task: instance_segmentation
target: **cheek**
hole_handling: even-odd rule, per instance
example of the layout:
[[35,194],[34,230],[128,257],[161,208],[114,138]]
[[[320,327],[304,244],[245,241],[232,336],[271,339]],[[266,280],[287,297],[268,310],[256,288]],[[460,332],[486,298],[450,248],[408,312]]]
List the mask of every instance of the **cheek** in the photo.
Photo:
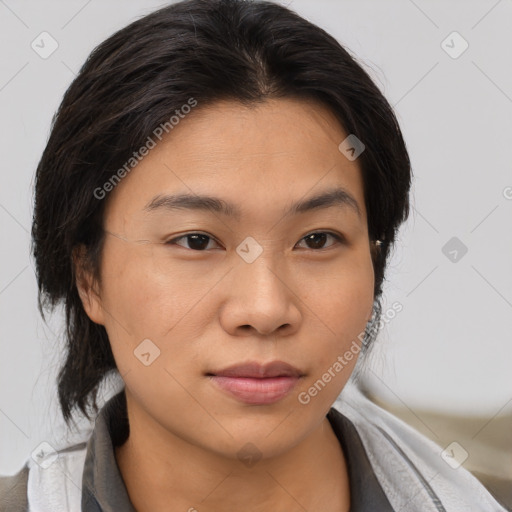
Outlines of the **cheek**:
[[118,254],[118,258],[111,257],[105,264],[106,272],[104,303],[125,329],[124,336],[128,333],[135,339],[142,337],[160,339],[174,327],[188,312],[192,311],[208,288],[208,281],[203,278],[192,277],[181,268],[172,262],[162,265],[162,260],[151,259],[151,253],[145,254],[144,251],[126,250],[123,254]]
[[[205,326],[212,321],[215,312],[211,305],[211,294],[222,275],[215,272],[198,271],[197,267],[169,263],[159,268],[135,251],[126,250],[123,254],[112,255],[104,264],[105,272],[103,301],[108,312],[106,316],[106,328],[116,363],[122,375],[132,370],[130,379],[137,378],[141,371],[155,379],[155,369],[175,368],[175,361],[195,359],[200,352]],[[152,349],[158,356],[149,367],[143,367],[135,356],[146,345],[141,345],[147,338],[157,347]],[[154,346],[149,344],[150,349]]]
[[310,303],[314,311],[336,335],[351,331],[360,326],[365,326],[372,308],[374,297],[374,271],[369,253],[359,251],[350,257],[329,269],[328,277],[316,282],[313,287],[314,295],[309,297]]
[[[374,299],[374,277],[373,268],[370,257],[363,253],[358,257],[356,256],[332,274],[330,279],[322,280],[319,286],[314,287],[315,293],[309,297],[308,304],[314,313],[312,322],[318,326],[318,331],[325,334],[315,337],[314,370],[315,378],[319,378],[329,369],[336,374],[336,378],[332,380],[334,387],[342,387],[350,375],[356,362],[360,349],[361,339],[372,311]],[[345,355],[342,370],[336,371],[332,368],[337,360]],[[339,364],[335,367],[339,370]]]

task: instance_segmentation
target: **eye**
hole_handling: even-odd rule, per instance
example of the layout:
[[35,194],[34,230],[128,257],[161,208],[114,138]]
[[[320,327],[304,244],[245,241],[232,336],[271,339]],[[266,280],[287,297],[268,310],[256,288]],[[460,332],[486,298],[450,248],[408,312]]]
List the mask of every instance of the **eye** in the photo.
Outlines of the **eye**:
[[207,248],[209,241],[215,241],[212,237],[202,233],[189,233],[173,239],[166,242],[166,245],[178,245],[183,246],[177,242],[184,239],[189,242],[189,247],[185,247],[185,248],[200,252]]
[[[165,245],[178,245],[197,252],[203,252],[208,249],[209,241],[213,242],[219,245],[212,237],[203,233],[189,233],[175,238],[168,241]],[[318,250],[325,249],[324,245],[327,237],[330,237],[342,244],[345,240],[343,236],[335,233],[318,231],[311,233],[302,238],[299,243],[304,241],[309,245],[308,249]],[[188,247],[178,242],[185,240]],[[332,244],[326,248],[336,245]]]
[[[309,234],[302,238],[301,241],[305,241],[306,243],[310,244],[309,249],[320,250],[325,248],[323,246],[327,237],[331,237],[335,239],[338,243],[343,243],[345,240],[343,236],[335,233],[318,231]],[[331,244],[329,247],[336,244]]]

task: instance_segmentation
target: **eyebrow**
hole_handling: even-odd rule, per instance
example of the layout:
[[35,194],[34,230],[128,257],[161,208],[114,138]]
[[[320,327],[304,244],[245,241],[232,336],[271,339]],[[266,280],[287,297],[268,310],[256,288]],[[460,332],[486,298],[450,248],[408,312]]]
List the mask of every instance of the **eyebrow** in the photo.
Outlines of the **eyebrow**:
[[[204,211],[212,211],[239,220],[242,212],[238,206],[220,198],[206,195],[202,195],[183,193],[185,194],[167,195],[157,195],[151,199],[149,203],[143,208],[144,211],[151,212],[163,210],[170,211],[181,209]],[[295,215],[315,210],[335,207],[348,208],[354,211],[361,219],[361,213],[358,202],[348,191],[343,188],[335,188],[324,191],[313,196],[299,201],[295,203],[284,212],[284,216]]]

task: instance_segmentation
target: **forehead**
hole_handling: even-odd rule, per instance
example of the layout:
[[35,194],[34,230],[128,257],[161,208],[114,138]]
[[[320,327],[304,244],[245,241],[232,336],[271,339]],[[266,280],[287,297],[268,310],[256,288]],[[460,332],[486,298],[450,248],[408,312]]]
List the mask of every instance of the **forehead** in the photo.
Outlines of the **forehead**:
[[198,106],[156,144],[110,194],[107,215],[122,215],[126,218],[148,211],[147,207],[155,198],[173,194],[205,195],[223,198],[229,203],[238,206],[239,220],[247,213],[278,212],[303,198],[316,195],[324,189],[343,188],[356,200],[361,216],[365,219],[363,183],[358,161],[350,161],[338,149],[339,145],[348,135],[333,114],[325,107],[317,102],[293,99],[276,99],[249,106],[231,101],[222,101],[201,109],[200,100]]

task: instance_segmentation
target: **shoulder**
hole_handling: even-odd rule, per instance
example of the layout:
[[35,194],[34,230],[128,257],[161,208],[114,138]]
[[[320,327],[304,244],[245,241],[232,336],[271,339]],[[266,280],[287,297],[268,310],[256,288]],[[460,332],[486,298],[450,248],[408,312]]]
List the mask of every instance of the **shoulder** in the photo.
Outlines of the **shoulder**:
[[333,406],[353,423],[361,439],[373,469],[382,487],[395,509],[417,512],[442,510],[448,512],[457,512],[461,510],[471,510],[475,512],[504,512],[505,510],[473,475],[461,465],[454,469],[443,459],[441,447],[399,419],[370,400],[359,390],[355,384],[351,382],[343,391]]
[[3,512],[23,512],[28,511],[27,484],[29,469],[28,462],[16,474],[9,476],[0,476],[0,510]]
[[9,476],[0,476],[0,512],[52,512],[56,510],[65,510],[69,512],[80,512],[82,477],[86,453],[86,442],[81,442],[76,444],[56,450],[46,448],[38,453],[36,459],[29,457],[21,468],[16,474]]

